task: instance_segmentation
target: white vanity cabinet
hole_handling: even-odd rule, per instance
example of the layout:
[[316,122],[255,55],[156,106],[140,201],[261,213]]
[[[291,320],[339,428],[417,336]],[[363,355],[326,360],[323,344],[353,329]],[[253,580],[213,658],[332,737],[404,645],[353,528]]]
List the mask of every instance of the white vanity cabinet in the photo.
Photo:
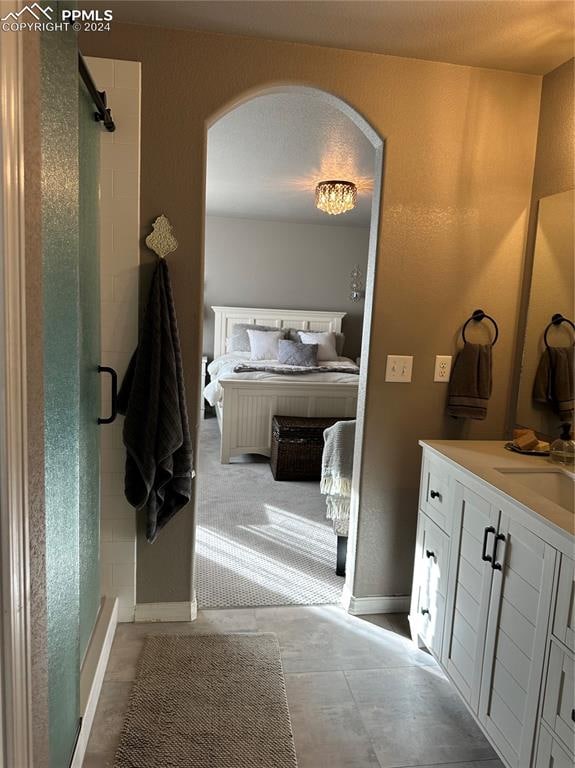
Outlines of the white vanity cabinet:
[[543,701],[539,743],[537,755],[536,768],[560,768],[575,765],[575,590],[575,560],[562,553],[558,573],[558,582],[554,616],[548,651],[548,660]]
[[485,553],[494,549],[499,511],[483,498],[456,480],[454,484],[452,543],[450,558],[446,624],[442,663],[461,694],[474,712],[478,709],[482,669],[493,572],[489,560],[493,556]]
[[493,574],[489,607],[479,706],[479,719],[508,764],[517,768],[530,765],[537,720],[538,701],[540,693],[548,632],[556,553],[554,549],[502,511],[498,527],[498,547],[494,546],[492,563],[487,564]]
[[[424,452],[410,622],[413,635],[433,653],[507,766],[514,768],[556,768],[561,765],[575,766],[575,681],[574,676],[575,604],[575,563],[566,553],[573,552],[573,536],[547,525],[509,495],[473,473],[424,445]],[[430,490],[438,487],[446,505],[441,510],[442,530],[428,515],[437,513],[428,503]],[[427,551],[434,551],[432,545],[441,553],[431,566]],[[496,460],[505,463],[505,457],[495,453]],[[502,444],[492,443],[494,452]]]

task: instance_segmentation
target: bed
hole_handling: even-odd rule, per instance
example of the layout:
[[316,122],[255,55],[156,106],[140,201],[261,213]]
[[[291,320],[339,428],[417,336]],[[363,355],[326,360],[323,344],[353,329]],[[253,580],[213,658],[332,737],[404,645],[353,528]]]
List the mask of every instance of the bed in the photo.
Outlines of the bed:
[[340,358],[332,364],[339,371],[290,376],[275,375],[270,372],[233,373],[235,365],[249,362],[249,354],[243,353],[226,354],[226,341],[236,323],[258,324],[280,328],[294,328],[300,330],[340,332],[344,312],[226,307],[214,306],[215,321],[214,344],[214,361],[209,365],[210,381],[203,393],[215,407],[221,435],[220,450],[220,463],[228,463],[232,457],[250,453],[271,456],[271,418],[277,414],[286,416],[353,417],[356,413],[359,378],[355,364],[347,358]]

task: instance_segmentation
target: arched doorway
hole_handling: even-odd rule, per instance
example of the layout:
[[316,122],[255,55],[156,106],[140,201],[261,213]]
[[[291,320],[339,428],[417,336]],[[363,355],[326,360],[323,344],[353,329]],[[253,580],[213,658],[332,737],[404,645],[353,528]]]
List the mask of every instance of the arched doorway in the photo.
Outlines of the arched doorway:
[[[372,161],[371,173],[362,178],[349,179],[357,182],[359,200],[365,210],[367,202],[369,210],[369,222],[364,270],[360,278],[363,308],[361,329],[359,334],[361,351],[356,357],[361,358],[357,388],[356,427],[346,575],[341,600],[346,607],[353,592],[363,443],[363,431],[374,281],[377,257],[377,243],[383,174],[384,142],[364,118],[339,97],[322,90],[305,86],[281,85],[248,93],[219,111],[208,124],[206,132],[207,162],[207,190],[206,211],[208,219],[215,203],[210,188],[210,134],[233,115],[241,112],[244,107],[261,103],[268,97],[298,97],[325,107],[326,112],[339,114],[339,120],[327,120],[326,129],[332,133],[331,139],[336,151],[327,163],[321,162],[311,166],[308,173],[295,172],[290,180],[294,191],[300,191],[310,202],[317,181],[324,177],[337,178],[354,176],[354,171],[345,155],[345,141],[337,152],[339,130],[344,122],[360,135],[364,143],[369,145]],[[220,355],[227,351],[224,347],[227,332],[222,323],[234,321],[234,310],[238,308],[286,308],[288,302],[270,301],[269,290],[261,289],[261,301],[240,296],[234,301],[227,296],[222,300],[211,292],[212,272],[209,267],[210,249],[207,240],[210,236],[210,227],[206,225],[206,239],[204,243],[204,272],[207,278],[206,299],[204,310],[204,357],[210,359],[214,350]],[[213,560],[219,560],[234,549],[234,541],[222,541],[233,538],[216,533],[220,541],[215,545],[203,538],[202,515],[195,514],[200,526],[196,528],[196,554],[198,559],[207,556]],[[215,573],[196,564],[196,586]],[[250,175],[251,167],[248,163],[244,168],[245,185],[252,193]],[[201,503],[202,466],[200,462],[196,511]],[[224,569],[246,571],[245,563],[228,563]],[[227,462],[230,456],[222,447],[224,440],[220,421],[220,454]],[[226,203],[230,207],[230,196],[223,193],[218,196],[224,212]],[[212,315],[214,306],[226,309],[219,318]],[[232,161],[229,156],[221,161],[220,166],[226,169]],[[308,146],[300,142],[301,154],[307,154]],[[234,212],[241,217],[243,208],[239,205]],[[202,604],[201,597],[198,602],[200,608],[217,606]],[[313,310],[308,297],[305,309]],[[258,148],[262,152],[267,147],[260,142]],[[252,263],[250,274],[257,278]],[[257,314],[249,323],[259,322]],[[278,322],[275,314],[271,319],[274,324]],[[237,573],[232,575],[238,586]],[[237,323],[246,317],[235,317]],[[202,453],[202,442],[200,438],[200,457]],[[242,573],[241,578],[248,578],[247,573]],[[211,548],[212,554],[207,553],[206,548]],[[211,382],[215,379],[212,368]]]

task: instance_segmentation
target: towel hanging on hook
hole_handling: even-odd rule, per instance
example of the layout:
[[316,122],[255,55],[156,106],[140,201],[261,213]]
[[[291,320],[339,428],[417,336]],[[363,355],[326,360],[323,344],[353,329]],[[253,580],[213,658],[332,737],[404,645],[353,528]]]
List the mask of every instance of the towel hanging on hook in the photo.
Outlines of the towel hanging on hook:
[[462,337],[465,344],[467,341],[465,334],[466,328],[472,321],[476,322],[480,322],[485,319],[490,321],[493,325],[495,330],[495,334],[491,346],[493,347],[497,341],[499,334],[498,326],[494,318],[488,315],[481,309],[476,309],[464,324],[462,330]]

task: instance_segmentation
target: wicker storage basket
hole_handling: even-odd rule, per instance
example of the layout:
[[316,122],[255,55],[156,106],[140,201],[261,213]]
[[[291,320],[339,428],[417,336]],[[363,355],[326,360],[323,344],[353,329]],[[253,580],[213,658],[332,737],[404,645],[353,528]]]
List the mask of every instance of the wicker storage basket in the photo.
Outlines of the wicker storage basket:
[[327,418],[304,417],[274,416],[272,420],[272,435],[270,465],[274,480],[320,480],[322,455],[324,443],[323,434],[324,430],[337,422],[350,419],[333,417]]

